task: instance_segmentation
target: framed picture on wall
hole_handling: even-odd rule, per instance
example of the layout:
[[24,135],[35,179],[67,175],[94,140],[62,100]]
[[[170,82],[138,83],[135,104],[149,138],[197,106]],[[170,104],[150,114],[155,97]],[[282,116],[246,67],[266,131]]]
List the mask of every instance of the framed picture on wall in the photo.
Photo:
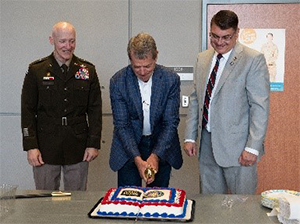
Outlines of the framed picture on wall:
[[287,48],[293,48],[293,46],[286,45],[286,43],[291,43],[298,38],[295,35],[295,27],[291,25],[292,23],[287,22],[292,13],[299,16],[299,7],[294,6],[299,6],[300,0],[287,0],[283,2],[282,0],[227,0],[220,1],[214,0],[202,0],[202,50],[210,48],[209,37],[210,21],[214,14],[221,10],[227,9],[233,11],[239,16],[239,26],[240,30],[239,35],[239,41],[243,44],[258,51],[262,52],[265,56],[268,66],[270,77],[270,91],[284,91],[284,83],[286,72]]

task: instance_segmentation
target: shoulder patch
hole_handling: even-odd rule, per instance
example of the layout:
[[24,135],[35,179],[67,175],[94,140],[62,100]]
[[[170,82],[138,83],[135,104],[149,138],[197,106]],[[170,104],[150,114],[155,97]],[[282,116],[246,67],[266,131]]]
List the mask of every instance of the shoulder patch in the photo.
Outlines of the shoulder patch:
[[38,64],[47,60],[48,58],[48,56],[40,59],[38,59],[29,64],[29,66]]
[[78,60],[83,62],[84,63],[91,65],[92,66],[96,66],[94,64],[89,61],[86,60],[81,58],[78,58]]

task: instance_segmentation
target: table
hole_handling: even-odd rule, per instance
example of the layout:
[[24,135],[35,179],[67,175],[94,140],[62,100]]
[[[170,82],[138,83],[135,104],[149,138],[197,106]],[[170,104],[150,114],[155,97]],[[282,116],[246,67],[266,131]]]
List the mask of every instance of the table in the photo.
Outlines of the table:
[[[0,223],[3,224],[23,224],[28,223],[32,224],[55,223],[70,223],[74,224],[78,223],[82,224],[97,223],[114,223],[118,224],[123,223],[134,223],[136,220],[120,219],[90,219],[87,214],[105,193],[104,191],[88,191],[84,192],[74,191],[71,197],[62,197],[60,198],[50,197],[23,199],[15,199],[12,209],[3,216],[0,217]],[[229,224],[240,223],[244,224],[249,223],[262,224],[279,223],[276,217],[268,217],[267,214],[270,210],[260,205],[260,195],[202,195],[187,195],[189,199],[193,199],[195,202],[195,215],[193,223],[231,223]],[[22,191],[18,190],[16,194],[47,193],[47,191]],[[224,206],[224,202],[229,202],[233,199],[232,207],[228,206]],[[140,221],[140,223],[149,223],[153,224],[158,222],[148,221]],[[165,222],[168,223],[180,223],[178,222]]]

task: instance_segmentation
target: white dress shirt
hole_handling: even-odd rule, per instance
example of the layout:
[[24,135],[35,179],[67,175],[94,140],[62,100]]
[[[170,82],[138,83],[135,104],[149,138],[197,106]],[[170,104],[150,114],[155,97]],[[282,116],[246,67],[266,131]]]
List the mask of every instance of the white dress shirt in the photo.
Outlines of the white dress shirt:
[[152,86],[152,75],[149,80],[146,82],[141,81],[143,80],[138,79],[138,81],[142,100],[143,118],[144,116],[143,125],[143,135],[147,136],[150,135],[151,135],[150,116],[150,112],[151,96],[152,90],[151,92]]

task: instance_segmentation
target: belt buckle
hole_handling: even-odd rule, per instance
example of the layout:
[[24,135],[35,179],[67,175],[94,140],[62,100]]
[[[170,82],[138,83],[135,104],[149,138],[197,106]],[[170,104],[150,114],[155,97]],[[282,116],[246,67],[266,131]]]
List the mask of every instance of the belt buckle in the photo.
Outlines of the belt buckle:
[[62,126],[67,126],[67,117],[62,117]]

